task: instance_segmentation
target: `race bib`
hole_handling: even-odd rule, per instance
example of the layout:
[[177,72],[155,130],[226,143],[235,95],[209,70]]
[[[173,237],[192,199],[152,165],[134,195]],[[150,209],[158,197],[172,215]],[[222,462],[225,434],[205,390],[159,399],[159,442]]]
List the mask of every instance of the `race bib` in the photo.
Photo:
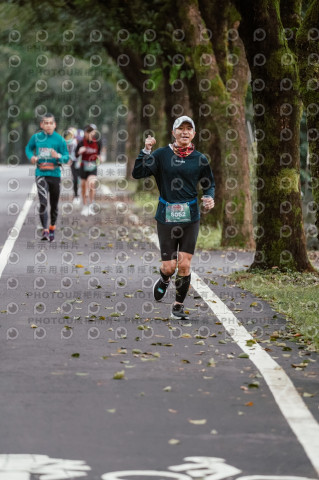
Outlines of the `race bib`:
[[50,171],[54,170],[57,166],[55,160],[52,158],[51,153],[52,148],[42,147],[38,149],[38,161],[37,165],[40,170],[43,171]]
[[83,161],[83,170],[86,172],[90,172],[94,171],[97,167],[96,162],[94,161]]
[[175,203],[177,204],[166,204],[166,219],[165,217],[166,222],[172,223],[191,222],[190,208],[188,203],[179,203],[181,204]]

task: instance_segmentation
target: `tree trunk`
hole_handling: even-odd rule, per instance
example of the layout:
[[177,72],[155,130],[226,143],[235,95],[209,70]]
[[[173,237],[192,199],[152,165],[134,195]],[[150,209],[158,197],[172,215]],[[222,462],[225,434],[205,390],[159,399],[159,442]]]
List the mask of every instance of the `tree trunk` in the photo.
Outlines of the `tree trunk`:
[[297,34],[297,47],[300,76],[300,89],[306,113],[308,134],[309,154],[309,162],[312,179],[311,180],[313,197],[316,207],[316,217],[317,237],[319,240],[319,128],[319,83],[318,76],[319,54],[318,29],[319,21],[319,4],[317,0],[313,0],[307,12],[302,25]]
[[262,0],[257,2],[250,0],[242,0],[237,3],[242,15],[240,30],[245,46],[252,77],[252,86],[258,154],[258,163],[256,175],[257,202],[258,212],[257,218],[258,226],[256,233],[256,251],[254,261],[250,268],[272,269],[305,271],[313,269],[307,255],[302,216],[300,182],[299,133],[301,106],[298,94],[298,75],[293,56],[284,38],[282,24],[279,15],[279,0]]
[[238,114],[229,115],[229,110],[237,99],[232,99],[230,94],[220,76],[219,69],[206,26],[203,21],[196,0],[190,4],[184,5],[180,16],[186,36],[186,41],[190,47],[190,54],[197,82],[197,92],[192,92],[190,99],[195,105],[199,106],[198,133],[205,142],[206,149],[201,151],[210,153],[214,137],[212,133],[217,132],[220,141],[221,155],[224,167],[224,199],[223,238],[222,242],[224,246],[238,246],[250,248],[254,245],[252,234],[252,217],[250,203],[249,180],[247,183],[245,178],[249,178],[247,145],[243,150],[246,134],[243,136],[239,129],[242,119],[243,109],[238,109]]

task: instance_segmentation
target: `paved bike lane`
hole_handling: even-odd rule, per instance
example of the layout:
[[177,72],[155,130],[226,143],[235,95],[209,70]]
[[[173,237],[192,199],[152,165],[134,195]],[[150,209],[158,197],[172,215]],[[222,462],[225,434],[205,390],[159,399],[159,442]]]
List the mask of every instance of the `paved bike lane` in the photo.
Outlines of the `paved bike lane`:
[[[315,472],[303,449],[280,412],[265,382],[248,358],[238,358],[242,352],[195,290],[191,289],[187,302],[192,318],[189,323],[168,321],[173,289],[161,304],[153,304],[152,287],[159,264],[158,249],[149,241],[151,229],[132,224],[119,204],[109,200],[98,216],[83,219],[72,209],[64,208],[65,215],[61,219],[56,242],[44,245],[35,238],[36,218],[30,213],[17,241],[1,280],[1,369],[2,383],[0,404],[2,431],[0,449],[3,454],[35,454],[64,459],[82,460],[91,468],[86,477],[93,480],[110,471],[137,470],[167,471],[168,467],[183,463],[185,457],[224,458],[224,478],[231,476],[225,465],[232,466],[244,475],[267,475],[316,477]],[[300,392],[313,393],[318,372],[315,354],[306,355],[313,361],[309,376],[289,365],[300,360],[298,346],[292,344],[289,354],[279,342],[268,343],[271,332],[284,328],[284,320],[264,303],[233,285],[224,275],[249,263],[249,253],[199,252],[195,255],[193,268],[250,330],[259,329],[258,335],[280,364],[290,368]],[[310,410],[319,418],[315,397],[306,397]],[[117,372],[125,377],[118,380],[112,378]]]

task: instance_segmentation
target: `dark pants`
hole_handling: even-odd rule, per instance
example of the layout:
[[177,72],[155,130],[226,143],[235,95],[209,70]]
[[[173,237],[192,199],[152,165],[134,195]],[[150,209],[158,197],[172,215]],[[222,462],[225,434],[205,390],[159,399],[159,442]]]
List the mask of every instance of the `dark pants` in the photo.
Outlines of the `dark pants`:
[[60,177],[46,176],[40,176],[36,178],[36,182],[40,204],[39,214],[41,223],[44,229],[48,229],[48,197],[50,197],[50,223],[53,227],[56,223],[58,212],[58,204],[60,193],[60,184],[61,180]]
[[75,168],[76,161],[71,164],[71,170],[73,179],[73,183],[74,195],[76,198],[78,195],[78,187],[80,175],[80,168]]

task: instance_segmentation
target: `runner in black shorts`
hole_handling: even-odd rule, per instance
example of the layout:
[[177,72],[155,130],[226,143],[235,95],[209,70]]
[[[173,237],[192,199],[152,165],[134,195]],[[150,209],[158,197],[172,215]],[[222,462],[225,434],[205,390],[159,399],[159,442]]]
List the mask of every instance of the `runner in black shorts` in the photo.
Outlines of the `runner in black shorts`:
[[154,175],[160,194],[156,216],[162,263],[160,271],[161,276],[154,285],[154,299],[160,302],[166,293],[170,280],[177,267],[178,271],[176,277],[176,300],[172,307],[171,318],[182,319],[189,319],[184,310],[183,303],[187,295],[191,280],[190,267],[196,244],[199,228],[200,214],[197,197],[197,185],[201,187],[205,196],[204,207],[207,211],[214,207],[215,184],[212,172],[206,157],[195,149],[192,141],[195,135],[195,126],[191,117],[183,116],[175,120],[172,133],[175,140],[173,144],[157,149],[151,155],[151,150],[156,141],[154,137],[149,136],[145,141],[145,147],[137,157],[132,174],[134,178],[138,179]]
[[101,146],[101,142],[97,138],[97,127],[93,124],[85,126],[84,133],[84,137],[78,144],[75,151],[75,157],[77,158],[81,156],[80,174],[81,180],[81,187],[83,207],[81,214],[87,216],[91,214],[94,215],[93,203],[95,200],[97,173],[97,165],[100,158]]

